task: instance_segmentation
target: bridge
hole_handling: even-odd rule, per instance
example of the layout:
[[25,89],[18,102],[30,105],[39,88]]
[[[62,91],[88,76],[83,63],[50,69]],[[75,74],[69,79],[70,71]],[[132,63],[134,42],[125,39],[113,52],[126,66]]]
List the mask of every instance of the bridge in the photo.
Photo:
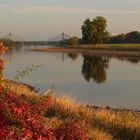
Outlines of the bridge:
[[12,41],[17,45],[53,45],[62,44],[66,44],[68,43],[70,38],[71,38],[71,36],[63,32],[64,33],[59,34],[56,36],[49,39],[45,41],[26,41],[26,40],[22,38],[17,35],[16,35],[13,33],[9,33],[6,35],[2,37],[1,38],[7,41]]

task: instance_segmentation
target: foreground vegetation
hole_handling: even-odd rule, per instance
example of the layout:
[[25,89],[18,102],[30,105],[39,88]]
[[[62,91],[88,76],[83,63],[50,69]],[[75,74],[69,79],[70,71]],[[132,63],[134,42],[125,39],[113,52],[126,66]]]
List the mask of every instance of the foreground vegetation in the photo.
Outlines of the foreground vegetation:
[[66,97],[54,97],[52,91],[48,92],[45,94],[40,95],[33,90],[32,88],[22,84],[18,84],[14,82],[5,80],[3,83],[3,87],[0,91],[0,121],[1,119],[0,128],[0,140],[11,139],[32,139],[45,140],[49,139],[51,140],[55,139],[60,140],[84,140],[88,139],[93,140],[91,139],[103,140],[101,139],[108,140],[115,140],[113,139],[120,140],[118,139],[127,140],[140,140],[140,113],[138,112],[126,110],[105,108],[91,107],[77,103],[74,99]]

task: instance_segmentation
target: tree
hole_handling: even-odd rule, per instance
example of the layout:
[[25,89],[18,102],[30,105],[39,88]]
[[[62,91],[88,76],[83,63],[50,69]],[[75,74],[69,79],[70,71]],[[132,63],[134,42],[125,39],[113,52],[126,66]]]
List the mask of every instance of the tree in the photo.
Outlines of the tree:
[[83,25],[82,26],[81,30],[82,28],[83,39],[82,37],[83,42],[87,44],[92,42],[92,38],[91,31],[92,30],[91,26],[91,22],[89,18],[85,20]]
[[90,21],[90,19],[89,18],[84,21],[84,25],[83,23],[81,30],[82,28],[82,33],[83,37],[82,39],[84,43],[88,44],[90,43],[94,43],[96,45],[98,43],[102,43],[106,41],[108,39],[109,35],[108,31],[106,30],[107,24],[107,22],[105,18],[106,17],[98,16],[97,17],[92,20],[94,21]]
[[125,37],[126,41],[126,42],[131,43],[140,43],[140,33],[137,31],[133,31],[131,32],[126,34],[126,39]]
[[112,36],[110,37],[107,43],[116,44],[114,43],[120,44],[125,43],[125,34],[118,34],[120,35]]
[[121,43],[140,43],[140,33],[137,31],[133,31],[125,34],[119,34],[115,36],[111,36],[108,41],[107,43],[114,43],[112,44],[118,43],[116,44]]
[[76,47],[78,44],[79,39],[75,36],[71,38],[70,38],[69,42],[70,40],[70,44],[72,47]]

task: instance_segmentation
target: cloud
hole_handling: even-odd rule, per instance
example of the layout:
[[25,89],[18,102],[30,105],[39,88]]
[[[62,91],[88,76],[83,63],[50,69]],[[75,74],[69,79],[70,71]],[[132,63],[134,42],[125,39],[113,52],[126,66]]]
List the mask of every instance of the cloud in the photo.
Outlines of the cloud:
[[23,8],[21,12],[26,13],[65,13],[69,14],[67,13],[72,14],[70,13],[81,14],[79,13],[83,14],[96,13],[109,13],[120,14],[122,13],[127,14],[135,14],[140,13],[140,10],[112,10],[114,9],[108,10],[93,9],[95,8],[92,9],[88,8],[80,8],[66,7],[54,6],[56,7],[42,6],[29,6],[31,7],[27,7]]

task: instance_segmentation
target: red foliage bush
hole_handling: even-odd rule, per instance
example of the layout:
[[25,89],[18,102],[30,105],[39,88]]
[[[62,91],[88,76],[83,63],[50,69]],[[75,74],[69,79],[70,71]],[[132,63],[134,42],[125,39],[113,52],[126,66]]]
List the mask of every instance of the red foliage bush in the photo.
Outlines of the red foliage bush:
[[[2,59],[0,59],[0,83],[3,79],[3,75],[4,63]],[[3,43],[0,43],[0,54],[4,54],[8,49]]]
[[29,139],[38,140],[86,140],[86,136],[81,128],[78,123],[67,123],[62,125],[56,130],[54,130],[45,126],[44,127],[44,122],[40,113],[42,110],[46,110],[52,104],[53,100],[49,97],[48,99],[45,99],[41,102],[36,103],[38,104],[28,102],[25,98],[21,97],[18,96],[11,92],[4,92],[2,88],[0,88],[0,140],[10,139],[13,140],[31,140]]
[[54,132],[52,129],[45,127],[40,115],[38,114],[39,106],[35,105],[37,106],[31,104],[19,97],[10,92],[6,93],[5,94],[2,90],[0,93],[0,121],[1,119],[0,128],[0,139],[2,140],[9,139],[13,139],[15,140],[20,138],[21,139],[39,139],[41,140],[45,138],[53,140],[55,140],[55,137]]
[[56,139],[61,140],[87,140],[86,134],[84,132],[80,126],[79,123],[69,122],[67,123],[65,123],[60,126],[56,131]]

